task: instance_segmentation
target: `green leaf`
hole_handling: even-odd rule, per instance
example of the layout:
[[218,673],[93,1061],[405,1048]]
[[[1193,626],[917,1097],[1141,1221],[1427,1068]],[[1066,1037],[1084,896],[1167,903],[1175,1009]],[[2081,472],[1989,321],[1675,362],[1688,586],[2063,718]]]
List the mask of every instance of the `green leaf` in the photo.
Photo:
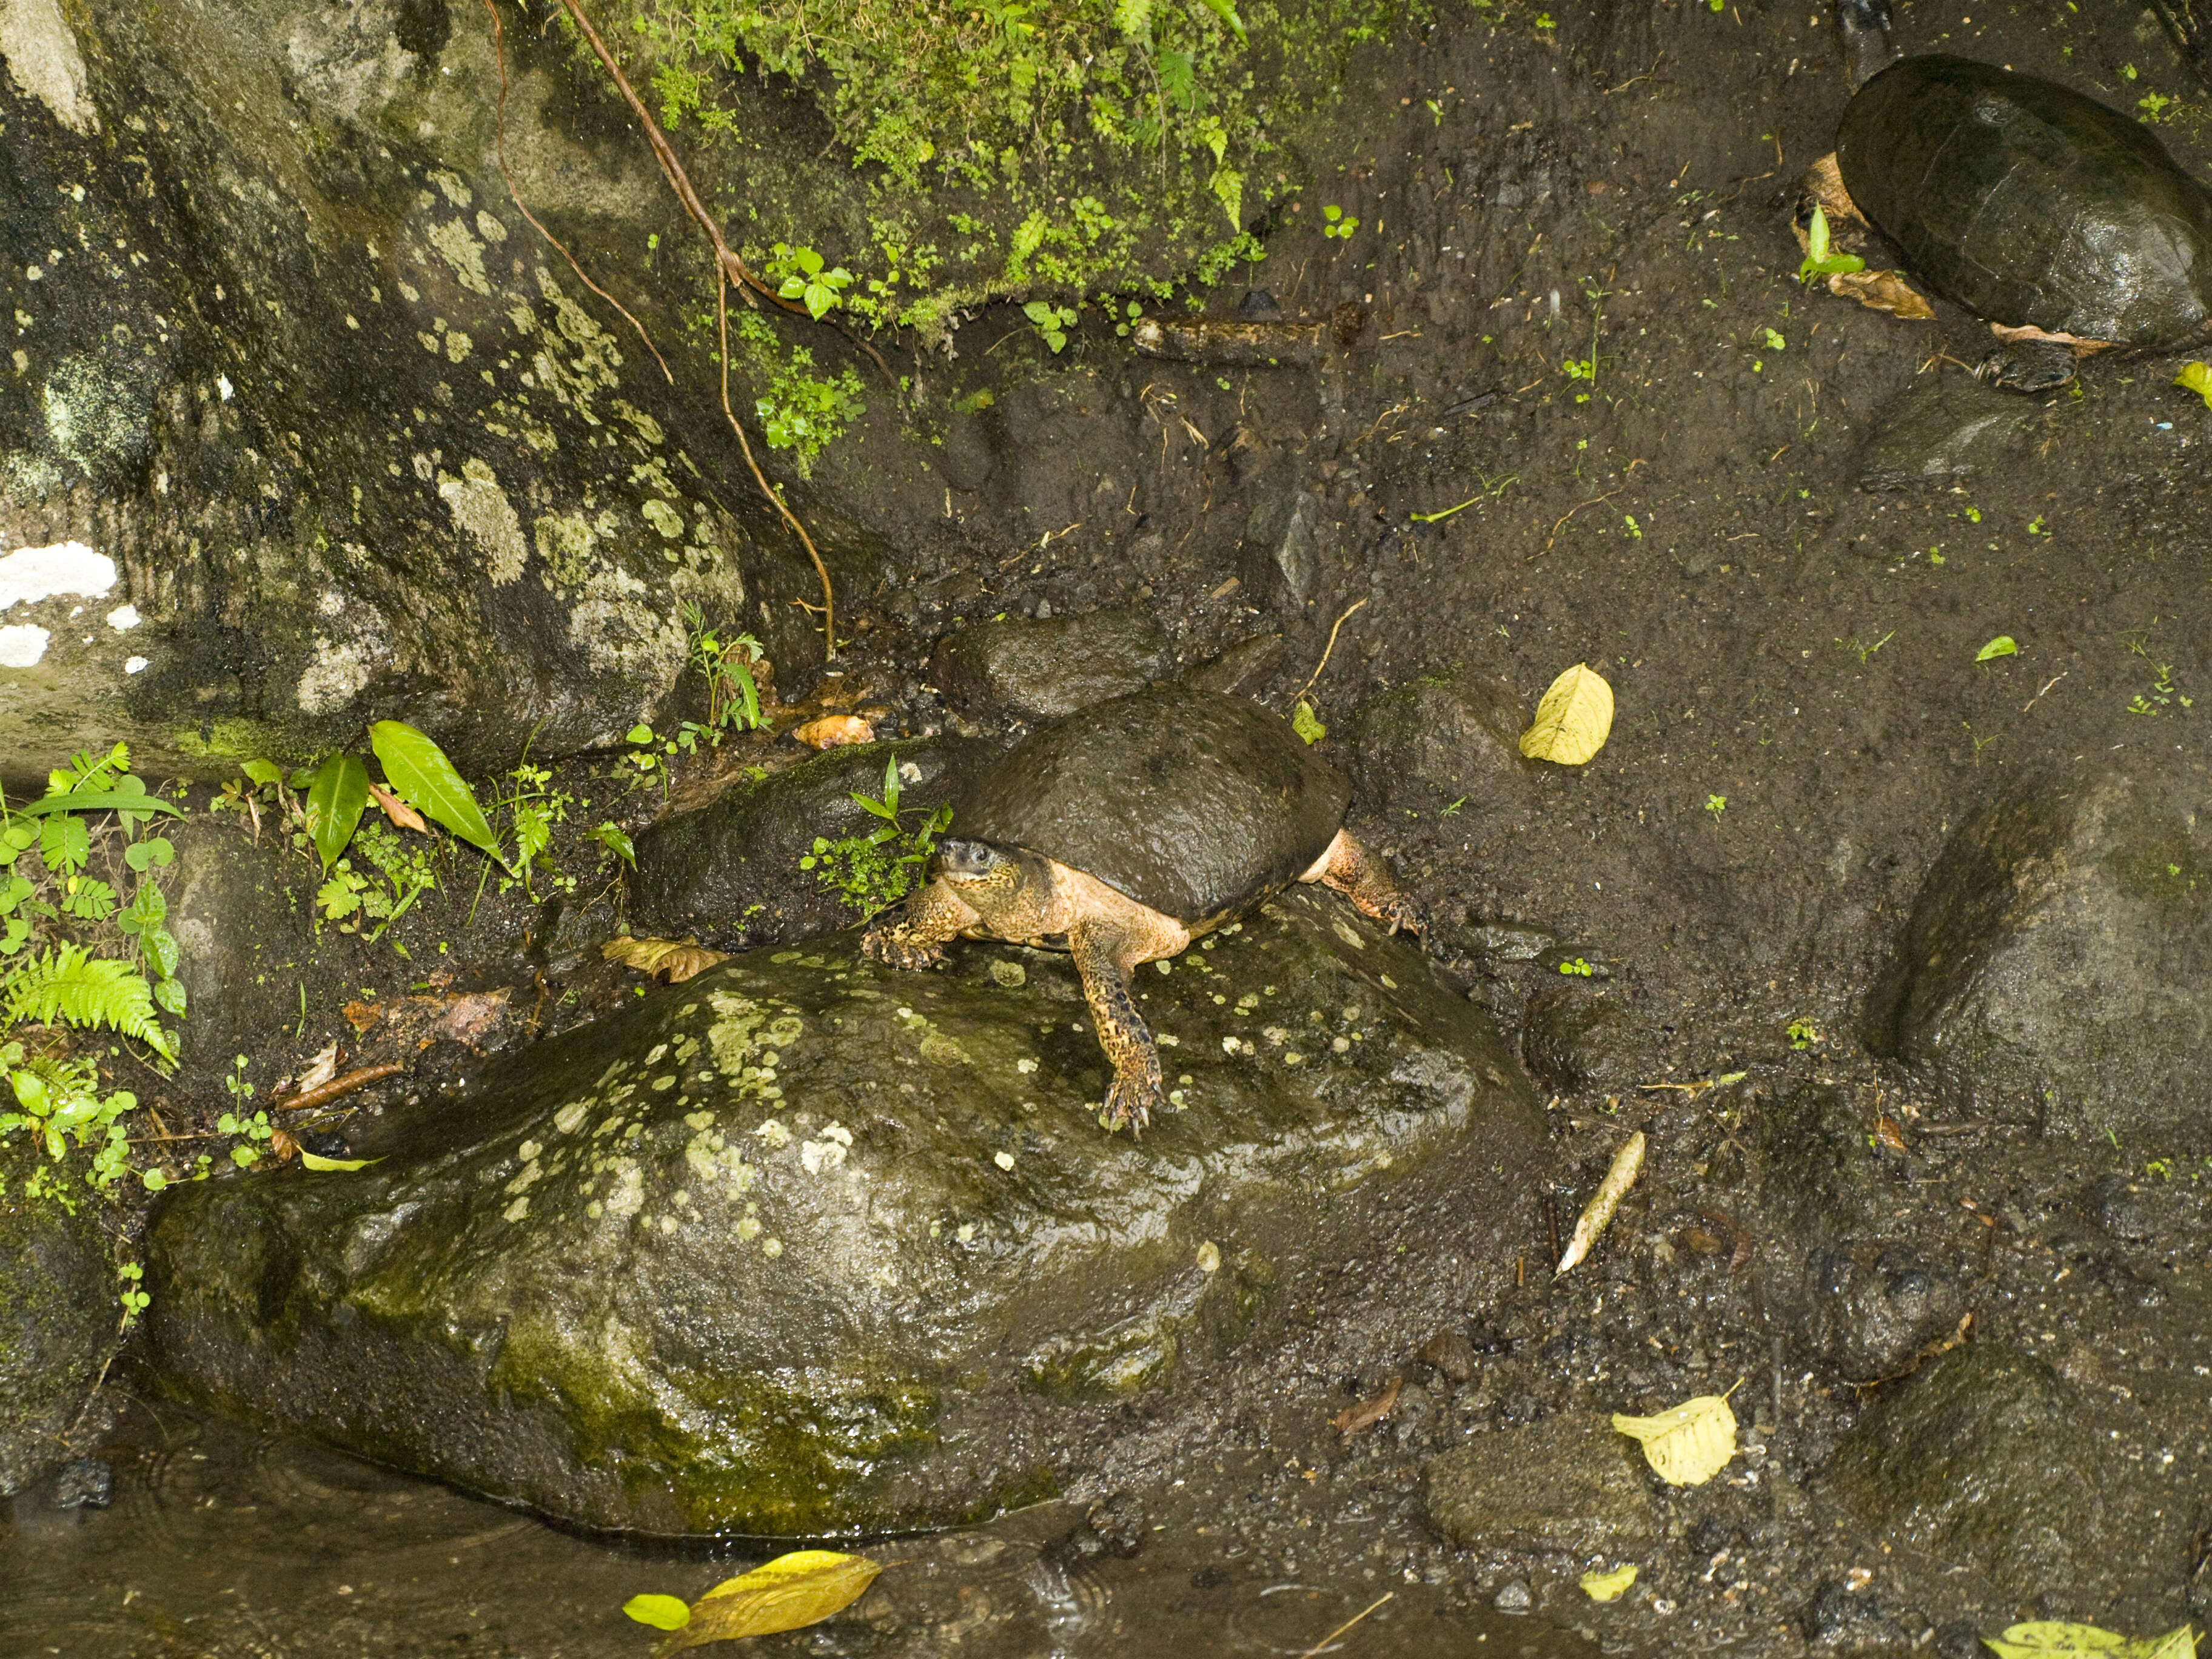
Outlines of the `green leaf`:
[[1976,654],[1975,659],[1978,663],[1989,661],[1996,658],[2016,654],[2018,648],[2013,636],[2000,635],[1986,642]]
[[1229,27],[1236,35],[1241,44],[1249,45],[1246,31],[1231,0],[1202,0],[1206,8]]
[[246,762],[242,769],[245,776],[258,786],[281,786],[284,776],[283,769],[276,763],[265,759],[257,759]]
[[35,817],[47,814],[108,810],[127,810],[140,815],[159,811],[180,817],[184,815],[174,805],[143,793],[135,793],[118,789],[46,795],[13,810],[18,817]]
[[181,1018],[186,1012],[187,993],[181,981],[173,977],[165,977],[154,983],[153,994],[155,1002],[169,1014]]
[[358,756],[335,752],[324,760],[308,789],[307,809],[307,827],[325,874],[343,852],[353,836],[368,799],[368,780],[365,764]]
[[109,884],[89,877],[80,877],[73,891],[63,898],[62,908],[66,913],[85,921],[104,921],[115,914],[118,904],[117,892]]
[[77,1027],[106,1025],[150,1047],[167,1060],[175,1059],[173,1036],[155,1021],[150,983],[130,963],[109,958],[91,958],[79,945],[68,943],[25,963],[8,978],[4,1009],[7,1018],[51,1024],[58,1020]]
[[1291,723],[1295,732],[1309,745],[1326,736],[1327,727],[1319,720],[1311,704],[1302,699],[1294,709]]
[[500,846],[471,790],[441,749],[433,740],[412,726],[396,721],[380,721],[369,727],[372,744],[396,793],[456,836],[496,857]]
[[73,817],[52,817],[40,826],[40,837],[41,854],[52,872],[66,877],[82,869],[89,855],[89,830],[82,820]]
[[679,1597],[657,1594],[641,1594],[629,1599],[623,1606],[623,1613],[633,1620],[662,1631],[678,1631],[689,1625],[691,1616],[690,1606]]

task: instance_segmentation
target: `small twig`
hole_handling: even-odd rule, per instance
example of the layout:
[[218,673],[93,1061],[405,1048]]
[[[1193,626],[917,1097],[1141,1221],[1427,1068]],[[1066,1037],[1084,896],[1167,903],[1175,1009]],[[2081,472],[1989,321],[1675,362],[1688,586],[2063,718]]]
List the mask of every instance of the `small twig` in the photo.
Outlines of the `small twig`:
[[270,1102],[277,1110],[294,1111],[317,1107],[403,1071],[404,1067],[395,1061],[362,1067],[287,1099]]
[[1313,672],[1292,701],[1293,706],[1305,696],[1317,681],[1329,658],[1340,630],[1349,617],[1370,602],[1365,597],[1356,601],[1340,616],[1333,627],[1321,659]]
[[[499,167],[518,211],[550,246],[561,254],[580,281],[629,322],[662,369],[665,377],[672,386],[673,374],[639,319],[585,272],[573,253],[535,216],[523,201],[507,161],[504,146],[505,115],[508,88],[503,54],[503,23],[493,0],[483,0],[495,27],[495,58],[500,79],[495,131],[495,149]],[[258,842],[258,815],[255,815]]]
[[2027,712],[2061,680],[2067,677],[2068,671],[2063,671],[2044,684],[2029,702],[2022,706],[2021,713]]
[[785,502],[780,493],[770,487],[732,407],[729,392],[729,356],[726,304],[727,276],[718,268],[717,299],[720,349],[720,396],[725,416],[740,446],[741,452],[758,485],[802,542],[818,574],[824,596],[823,610],[826,660],[836,659],[836,643],[834,625],[834,596],[830,575],[819,552],[806,529]]
[[1542,549],[1535,557],[1540,557],[1549,552],[1559,532],[1569,520],[1588,507],[1598,504],[1613,498],[1622,492],[1618,489],[1576,505],[1556,520]]
[[1298,1656],[1297,1659],[1312,1659],[1326,1651],[1334,1640],[1395,1596],[1395,1590],[1387,1593],[1332,1631],[1319,1642]]

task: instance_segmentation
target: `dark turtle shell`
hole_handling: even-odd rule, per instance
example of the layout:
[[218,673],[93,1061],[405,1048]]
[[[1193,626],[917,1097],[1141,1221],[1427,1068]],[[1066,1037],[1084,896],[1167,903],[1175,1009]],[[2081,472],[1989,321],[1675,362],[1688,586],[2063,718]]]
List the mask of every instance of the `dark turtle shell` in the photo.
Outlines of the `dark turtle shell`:
[[971,790],[954,823],[954,833],[1026,848],[1093,877],[1188,926],[1219,920],[1291,884],[1327,849],[1342,824],[1350,788],[1279,716],[1246,699],[1178,686],[1163,686],[1107,701],[1039,728],[995,763]]
[[1911,273],[1989,320],[2140,348],[2185,345],[2206,334],[2212,283],[2212,194],[2180,170],[2155,137],[2136,122],[2062,85],[1952,56],[1905,57],[1868,82],[1844,109],[1835,150],[1844,187],[1867,219],[1899,246]]

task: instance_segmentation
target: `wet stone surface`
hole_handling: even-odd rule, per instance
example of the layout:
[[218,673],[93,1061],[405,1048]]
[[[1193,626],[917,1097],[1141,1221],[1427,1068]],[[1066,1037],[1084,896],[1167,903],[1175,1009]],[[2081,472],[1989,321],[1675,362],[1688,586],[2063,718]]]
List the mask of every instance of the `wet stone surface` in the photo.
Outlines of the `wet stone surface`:
[[1508,1430],[1434,1459],[1428,1468],[1428,1510],[1432,1524],[1455,1543],[1469,1549],[1507,1547],[1631,1558],[1657,1540],[1658,1522],[1646,1491],[1641,1456],[1632,1441],[1613,1431],[1606,1416],[1570,1412],[1528,1427]]
[[1079,617],[995,620],[953,631],[939,645],[929,665],[932,678],[955,706],[973,713],[1003,713],[1030,720],[1050,719],[1139,690],[1159,675],[1165,659],[1166,637],[1149,617],[1134,611],[1106,611]]
[[88,1389],[115,1343],[117,1319],[112,1267],[90,1194],[73,1195],[70,1210],[54,1199],[25,1191],[37,1164],[16,1146],[0,1149],[0,1497],[16,1491],[63,1459],[72,1431],[99,1431],[105,1417],[83,1422]]
[[1302,889],[1139,981],[1139,1006],[1158,1033],[1175,1105],[1139,1146],[1093,1121],[1107,1073],[1067,959],[1008,947],[962,946],[950,974],[906,976],[861,963],[850,934],[738,958],[618,1018],[539,1048],[481,1097],[357,1141],[356,1153],[387,1160],[353,1176],[275,1175],[183,1191],[160,1212],[150,1243],[154,1359],[167,1386],[212,1405],[580,1523],[657,1532],[811,1534],[947,1522],[1058,1490],[1121,1401],[1164,1392],[1189,1367],[1232,1350],[1267,1307],[1279,1260],[1357,1228],[1370,1198],[1431,1167],[1498,1216],[1541,1147],[1540,1115],[1486,1015],[1437,982],[1421,957],[1327,896]]

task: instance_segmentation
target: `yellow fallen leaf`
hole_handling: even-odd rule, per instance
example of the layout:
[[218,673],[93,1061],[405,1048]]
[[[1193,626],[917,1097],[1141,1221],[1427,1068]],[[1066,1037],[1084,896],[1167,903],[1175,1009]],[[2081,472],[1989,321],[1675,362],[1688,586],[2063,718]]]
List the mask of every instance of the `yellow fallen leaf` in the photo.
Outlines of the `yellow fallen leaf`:
[[2160,1638],[2133,1640],[2093,1626],[2053,1621],[2033,1621],[2008,1627],[2002,1638],[1984,1638],[1984,1644],[2002,1659],[2077,1659],[2083,1656],[2106,1656],[2108,1659],[2192,1659],[2197,1645],[2190,1626],[2185,1625]]
[[659,1594],[640,1594],[630,1598],[623,1606],[623,1613],[634,1620],[663,1631],[680,1630],[689,1623],[691,1615],[689,1606],[679,1597]]
[[727,954],[690,943],[661,939],[624,937],[608,941],[602,948],[603,958],[631,967],[649,975],[665,972],[670,984],[680,983],[708,968],[727,959]]
[[1724,1396],[1698,1396],[1650,1418],[1638,1418],[1616,1413],[1611,1419],[1613,1428],[1639,1441],[1650,1468],[1671,1486],[1701,1485],[1723,1468],[1734,1455],[1737,1422]]
[[881,1565],[865,1557],[829,1551],[803,1550],[782,1555],[750,1571],[716,1585],[691,1605],[690,1622],[659,1647],[663,1654],[714,1642],[799,1629],[828,1619],[858,1599],[881,1571]]
[[1620,1204],[1639,1173],[1647,1142],[1643,1131],[1634,1133],[1616,1153],[1607,1176],[1579,1217],[1571,1241],[1555,1270],[1555,1275],[1563,1274],[1582,1261],[1610,1222]]
[[1589,1571],[1581,1576],[1580,1587],[1592,1600],[1602,1602],[1616,1600],[1633,1584],[1638,1575],[1638,1568],[1633,1563],[1624,1565],[1609,1572]]
[[1520,747],[1524,757],[1567,765],[1582,765],[1589,761],[1601,749],[1608,735],[1614,712],[1614,697],[1608,683],[1585,665],[1577,664],[1558,677],[1544,694],[1529,728],[1522,734]]
[[2194,392],[2203,398],[2209,407],[2212,407],[2212,367],[2201,361],[2192,361],[2185,365],[2172,384]]
[[308,1170],[325,1172],[344,1172],[357,1171],[383,1160],[380,1158],[357,1159],[337,1159],[319,1155],[301,1148],[300,1157],[302,1166]]
[[876,735],[867,721],[851,714],[835,714],[820,717],[793,728],[790,734],[797,741],[820,749],[873,742]]

